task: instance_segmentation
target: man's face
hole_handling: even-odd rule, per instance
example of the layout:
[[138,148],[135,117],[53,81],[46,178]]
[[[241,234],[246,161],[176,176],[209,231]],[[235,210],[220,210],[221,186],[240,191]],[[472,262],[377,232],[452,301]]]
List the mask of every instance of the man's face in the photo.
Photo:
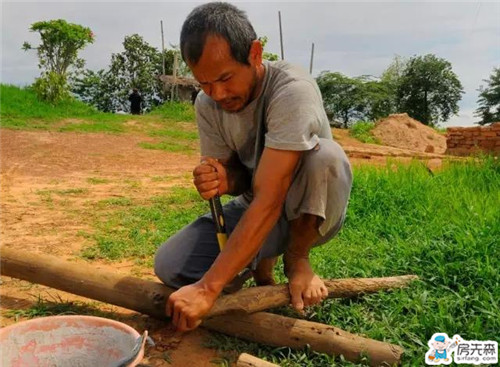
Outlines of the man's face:
[[204,48],[201,57],[196,65],[187,62],[194,76],[199,83],[204,92],[210,97],[224,110],[228,112],[238,112],[248,105],[254,96],[257,83],[257,68],[261,62],[261,59],[253,57],[257,51],[252,48],[250,59],[250,65],[242,64],[237,61],[232,57],[230,47],[227,41],[221,37],[213,36],[207,36]]

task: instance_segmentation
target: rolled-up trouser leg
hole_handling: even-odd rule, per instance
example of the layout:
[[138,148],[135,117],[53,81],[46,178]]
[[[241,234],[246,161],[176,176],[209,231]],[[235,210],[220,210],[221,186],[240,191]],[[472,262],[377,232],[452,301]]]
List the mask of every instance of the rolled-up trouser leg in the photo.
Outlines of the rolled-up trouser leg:
[[321,237],[316,245],[324,243],[336,235],[340,229],[344,221],[352,184],[352,172],[347,156],[339,144],[332,140],[320,138],[319,144],[312,150],[304,152],[287,195],[285,207],[286,220],[291,221],[298,218],[303,214],[309,214],[319,216],[322,220],[318,230]]

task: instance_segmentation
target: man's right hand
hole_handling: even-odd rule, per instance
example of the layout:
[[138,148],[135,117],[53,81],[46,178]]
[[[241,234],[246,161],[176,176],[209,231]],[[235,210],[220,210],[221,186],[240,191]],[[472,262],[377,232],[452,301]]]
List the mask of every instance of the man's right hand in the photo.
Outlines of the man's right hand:
[[208,200],[215,196],[216,194],[223,195],[228,192],[228,183],[227,172],[224,166],[216,159],[209,157],[202,157],[200,165],[196,166],[193,172],[194,179],[193,180],[195,186],[203,199]]

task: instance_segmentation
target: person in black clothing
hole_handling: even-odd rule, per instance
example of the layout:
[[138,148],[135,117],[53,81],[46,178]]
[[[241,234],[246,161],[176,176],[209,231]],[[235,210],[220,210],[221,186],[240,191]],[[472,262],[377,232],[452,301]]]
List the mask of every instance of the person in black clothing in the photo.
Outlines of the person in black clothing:
[[138,88],[133,88],[133,93],[129,95],[129,100],[131,103],[131,113],[136,115],[141,114],[141,106],[142,98],[138,92]]
[[192,91],[191,97],[191,101],[193,105],[194,105],[199,92],[201,91],[199,89],[195,89],[197,90]]

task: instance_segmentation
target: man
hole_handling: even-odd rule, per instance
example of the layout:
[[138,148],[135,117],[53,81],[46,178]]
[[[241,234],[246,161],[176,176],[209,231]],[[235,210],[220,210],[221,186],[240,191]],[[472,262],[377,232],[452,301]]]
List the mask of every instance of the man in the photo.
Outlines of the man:
[[131,104],[131,114],[139,115],[141,112],[141,106],[142,98],[138,92],[138,88],[134,88],[132,94],[129,95],[129,100]]
[[195,106],[200,136],[202,163],[193,169],[194,183],[202,197],[207,200],[216,195],[230,194],[238,197],[224,206],[226,225],[230,235],[223,251],[219,251],[213,220],[208,214],[199,218],[172,237],[158,249],[155,260],[155,273],[165,284],[179,289],[168,299],[166,312],[180,331],[197,327],[218,296],[243,268],[250,266],[257,285],[274,284],[272,273],[277,256],[282,253],[293,306],[298,309],[318,303],[327,296],[326,286],[310,267],[308,255],[311,248],[326,242],[338,232],[343,223],[352,181],[350,166],[345,153],[333,140],[319,90],[314,80],[306,72],[285,62],[267,63],[262,61],[262,46],[244,12],[227,3],[208,3],[193,9],[183,25],[180,44],[182,55],[202,89]]

